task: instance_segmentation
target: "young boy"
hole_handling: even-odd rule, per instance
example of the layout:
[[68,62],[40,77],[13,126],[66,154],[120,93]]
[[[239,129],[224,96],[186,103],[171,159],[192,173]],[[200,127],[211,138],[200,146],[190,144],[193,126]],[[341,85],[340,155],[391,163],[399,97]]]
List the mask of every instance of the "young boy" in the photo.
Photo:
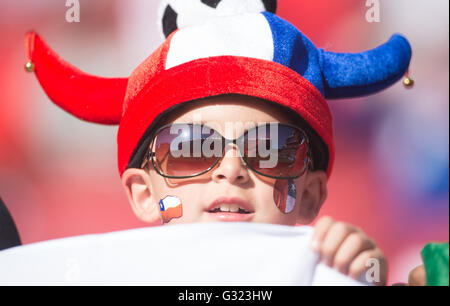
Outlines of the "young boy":
[[[334,157],[334,145],[331,114],[325,99],[352,97],[378,92],[396,82],[407,70],[411,55],[410,45],[403,37],[395,34],[387,44],[360,54],[337,54],[318,49],[296,28],[273,14],[265,13],[247,14],[211,19],[206,23],[181,29],[171,34],[166,41],[127,78],[108,79],[87,75],[61,59],[34,33],[27,34],[26,45],[28,56],[27,71],[34,71],[46,92],[55,103],[81,119],[104,124],[120,124],[118,138],[118,159],[120,175],[132,208],[139,219],[149,223],[176,224],[180,223],[229,221],[266,223],[287,225],[308,224],[315,219],[327,195],[327,180],[331,173]],[[319,252],[326,263],[344,273],[356,278],[364,273],[368,259],[375,258],[381,262],[381,285],[386,283],[386,263],[383,255],[371,240],[358,229],[327,217],[317,221],[312,247]]]
[[[171,151],[153,147],[155,164],[146,160],[143,169],[133,168],[127,169],[122,176],[122,181],[134,212],[140,220],[153,224],[157,222],[172,224],[195,222],[254,222],[285,225],[308,224],[315,219],[327,195],[327,175],[323,169],[314,167],[313,163],[300,167],[295,175],[300,175],[294,181],[296,192],[295,208],[287,214],[276,201],[277,191],[274,187],[278,182],[289,181],[266,176],[257,172],[265,172],[269,176],[274,175],[272,168],[255,170],[243,161],[236,145],[228,144],[221,155],[211,158],[209,162],[199,161],[193,154],[183,158],[174,158]],[[241,95],[224,95],[191,102],[167,114],[164,121],[156,126],[156,130],[168,124],[172,127],[194,122],[200,118],[208,128],[214,126],[217,133],[228,139],[236,139],[243,135],[245,123],[255,126],[265,123],[276,123],[293,125],[310,130],[299,116],[269,101]],[[329,218],[323,218],[316,224],[314,248],[322,254],[323,260],[340,271],[357,279],[366,269],[366,261],[371,258],[378,258],[382,264],[382,283],[385,282],[386,273],[383,255],[373,242],[359,230],[347,224],[336,222]],[[168,196],[177,197],[182,205],[182,212],[171,216],[161,211],[159,202]],[[191,133],[180,130],[170,139],[181,138],[181,142],[192,144]],[[167,178],[162,175],[176,175],[177,171],[183,176],[194,176],[189,178]],[[218,152],[222,153],[222,143],[218,143],[219,148]],[[159,146],[159,139],[168,137],[164,135],[156,138]],[[169,165],[160,165],[172,158]],[[219,158],[219,164],[213,166]],[[296,159],[297,164],[303,162]],[[208,132],[207,136],[215,135]]]

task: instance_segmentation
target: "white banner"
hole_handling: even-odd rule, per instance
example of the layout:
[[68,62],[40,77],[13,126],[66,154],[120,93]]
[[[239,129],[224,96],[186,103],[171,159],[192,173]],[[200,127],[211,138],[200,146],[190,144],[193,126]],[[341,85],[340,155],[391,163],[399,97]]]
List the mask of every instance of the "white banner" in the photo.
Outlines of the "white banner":
[[361,284],[327,267],[317,263],[319,256],[310,250],[310,242],[313,230],[309,227],[292,227],[275,225],[244,223],[202,223],[204,224],[172,225],[61,239],[20,246],[0,252],[0,285],[229,285],[233,286],[244,285],[359,285]]

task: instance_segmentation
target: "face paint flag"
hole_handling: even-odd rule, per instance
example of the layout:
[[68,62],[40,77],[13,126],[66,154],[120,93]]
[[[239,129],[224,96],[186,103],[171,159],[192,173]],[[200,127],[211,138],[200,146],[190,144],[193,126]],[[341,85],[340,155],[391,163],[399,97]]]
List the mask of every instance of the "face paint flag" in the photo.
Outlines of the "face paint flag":
[[288,188],[286,204],[286,210],[283,212],[288,213],[292,212],[295,206],[296,200],[296,187],[294,183],[293,179],[289,179],[288,184]]
[[282,213],[288,214],[292,212],[295,206],[296,200],[296,189],[295,184],[293,179],[286,180],[285,179],[281,180],[277,180],[274,187],[274,200],[276,205]]
[[165,198],[160,200],[159,204],[160,206],[161,215],[164,223],[169,223],[172,219],[176,218],[180,218],[182,215],[182,205],[181,201],[178,197],[172,196],[168,196]]

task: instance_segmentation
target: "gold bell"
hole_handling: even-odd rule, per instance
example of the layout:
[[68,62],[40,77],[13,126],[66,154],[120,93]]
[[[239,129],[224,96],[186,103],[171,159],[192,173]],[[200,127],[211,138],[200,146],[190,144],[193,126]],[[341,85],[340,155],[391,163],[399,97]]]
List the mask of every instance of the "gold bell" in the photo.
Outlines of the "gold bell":
[[414,85],[414,80],[409,77],[405,77],[403,81],[404,86],[409,89],[413,87]]
[[414,80],[410,77],[410,73],[409,70],[408,70],[405,75],[405,78],[403,80],[403,84],[405,87],[405,88],[409,89],[413,88],[414,84]]
[[25,64],[25,71],[30,72],[34,72],[35,68],[35,66],[33,62],[29,61]]

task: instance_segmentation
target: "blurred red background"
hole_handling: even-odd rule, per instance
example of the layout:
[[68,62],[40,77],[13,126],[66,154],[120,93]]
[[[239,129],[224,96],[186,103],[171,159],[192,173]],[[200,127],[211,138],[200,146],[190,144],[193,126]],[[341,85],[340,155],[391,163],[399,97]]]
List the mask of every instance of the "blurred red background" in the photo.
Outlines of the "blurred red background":
[[[335,121],[337,156],[334,172],[329,182],[329,196],[321,213],[360,227],[372,236],[387,256],[390,266],[389,283],[405,281],[409,270],[420,263],[420,250],[429,241],[448,241],[448,185],[449,179],[448,156],[448,100],[449,96],[448,77],[448,0],[427,1],[413,0],[380,1],[380,22],[367,23],[365,0],[319,0],[313,1],[279,0],[279,15],[294,24],[319,47],[338,52],[357,52],[375,47],[384,42],[396,31],[405,34],[413,45],[412,76],[417,83],[413,90],[407,90],[399,83],[382,93],[366,98],[330,102]],[[26,244],[55,238],[128,229],[146,226],[133,215],[121,186],[116,163],[116,128],[85,123],[71,117],[50,102],[32,74],[25,73],[23,67],[26,60],[23,45],[24,34],[31,29],[37,30],[61,56],[84,71],[105,76],[126,76],[162,42],[157,25],[157,1],[134,0],[130,1],[80,0],[80,23],[67,23],[65,17],[67,9],[64,1],[19,1],[7,0],[0,2],[0,65],[0,195],[7,205],[17,225],[22,241]]]

